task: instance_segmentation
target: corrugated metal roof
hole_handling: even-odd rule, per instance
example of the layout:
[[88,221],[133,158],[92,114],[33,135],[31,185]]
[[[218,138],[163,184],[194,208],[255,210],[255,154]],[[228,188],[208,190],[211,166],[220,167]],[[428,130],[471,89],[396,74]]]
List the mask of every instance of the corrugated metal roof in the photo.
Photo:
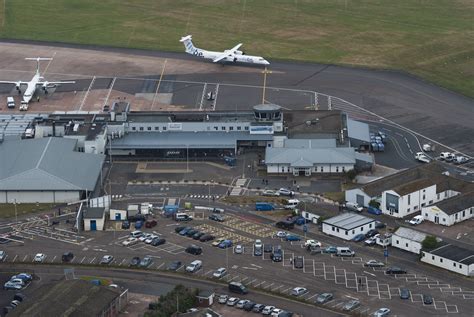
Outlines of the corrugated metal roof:
[[272,135],[254,135],[244,132],[195,132],[165,132],[161,133],[157,132],[139,133],[130,133],[122,138],[112,140],[112,149],[158,149],[181,148],[234,148],[238,140],[268,140],[272,140]]
[[64,138],[43,138],[41,139],[32,139],[13,141],[6,141],[0,145],[0,161],[2,165],[0,169],[0,190],[94,190],[102,165],[105,156],[103,155],[82,153],[74,151],[77,140]]
[[297,164],[297,162],[305,161],[310,163],[311,165],[316,164],[355,164],[355,152],[353,148],[337,148],[313,149],[307,148],[303,149],[297,148],[266,148],[265,160],[266,164]]
[[349,213],[344,213],[337,216],[327,219],[322,222],[346,230],[350,230],[375,221],[374,219],[357,214]]
[[370,137],[369,128],[368,124],[350,119],[348,119],[347,122],[348,134],[349,138],[351,138],[359,140],[366,142],[370,142]]
[[284,142],[284,147],[289,148],[335,148],[336,146],[336,140],[334,139],[286,139]]
[[463,264],[470,265],[474,263],[474,250],[450,244],[446,244],[432,251],[427,252],[450,260],[458,262]]
[[469,192],[464,194],[458,195],[455,196],[437,203],[435,205],[445,213],[451,215],[464,210],[471,207],[474,207],[474,192]]
[[409,228],[401,227],[393,234],[413,241],[415,241],[420,243],[426,238],[426,234]]

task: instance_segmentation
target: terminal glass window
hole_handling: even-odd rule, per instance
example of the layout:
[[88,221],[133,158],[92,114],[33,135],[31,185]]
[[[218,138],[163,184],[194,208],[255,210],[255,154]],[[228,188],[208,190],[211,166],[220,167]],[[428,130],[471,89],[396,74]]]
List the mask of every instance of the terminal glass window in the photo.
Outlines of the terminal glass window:
[[248,131],[249,129],[248,125],[247,127],[246,125],[245,130]]
[[142,131],[145,129],[143,127],[139,127],[139,130]]
[[239,126],[237,126],[237,130],[239,130],[240,132],[241,128],[240,126]]
[[167,127],[165,126],[163,126],[163,131],[166,131],[167,129]]
[[150,131],[153,129],[151,127],[147,127],[147,130]]
[[226,128],[227,127],[223,126],[222,125],[221,130],[226,130]]
[[231,126],[229,128],[230,131],[234,130],[234,128],[235,127]]

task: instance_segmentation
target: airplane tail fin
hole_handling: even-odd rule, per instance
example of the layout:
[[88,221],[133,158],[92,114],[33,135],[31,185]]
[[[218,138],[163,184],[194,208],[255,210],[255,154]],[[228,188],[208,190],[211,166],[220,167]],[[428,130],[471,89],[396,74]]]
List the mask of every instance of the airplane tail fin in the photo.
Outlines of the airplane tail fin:
[[193,54],[193,52],[197,49],[193,44],[192,39],[192,35],[188,35],[186,36],[181,38],[180,41],[181,42],[184,44],[186,51],[186,53]]
[[37,62],[37,67],[36,72],[39,73],[39,65],[40,61],[50,61],[53,59],[51,58],[47,58],[38,57],[34,58],[25,58],[25,60],[32,60]]

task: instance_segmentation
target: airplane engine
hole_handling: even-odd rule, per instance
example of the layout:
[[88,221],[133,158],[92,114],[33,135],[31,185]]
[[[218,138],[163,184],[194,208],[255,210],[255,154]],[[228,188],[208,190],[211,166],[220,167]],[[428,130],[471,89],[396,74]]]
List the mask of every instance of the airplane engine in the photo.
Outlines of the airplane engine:
[[234,57],[233,62],[237,62],[237,57]]

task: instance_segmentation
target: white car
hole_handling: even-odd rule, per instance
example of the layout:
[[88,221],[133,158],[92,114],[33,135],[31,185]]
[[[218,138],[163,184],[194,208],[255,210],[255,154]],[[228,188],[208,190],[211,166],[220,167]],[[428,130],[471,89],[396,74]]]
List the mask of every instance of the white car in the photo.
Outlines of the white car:
[[227,274],[227,272],[226,268],[222,268],[222,267],[218,269],[213,273],[213,277],[218,278],[220,278]]
[[237,254],[242,254],[244,251],[244,247],[241,245],[236,245],[234,248],[234,253]]
[[148,233],[146,233],[144,234],[138,238],[141,242],[143,242],[149,238],[152,234]]
[[272,190],[264,190],[262,193],[263,196],[280,196],[280,193]]
[[239,300],[239,298],[232,297],[228,299],[226,303],[227,306],[235,306],[236,304]]
[[23,287],[25,285],[25,281],[19,278],[13,278],[8,281],[11,283],[21,285]]
[[275,308],[275,306],[265,306],[263,310],[262,311],[262,315],[270,315]]
[[323,245],[320,242],[313,239],[309,239],[308,241],[307,239],[304,245],[306,247],[310,246],[311,247],[320,247]]
[[260,239],[256,239],[258,240],[255,240],[254,247],[257,248],[262,248],[263,246],[263,244],[261,240]]
[[273,317],[278,317],[280,314],[281,312],[282,314],[283,310],[278,308],[276,308],[272,310],[271,315]]
[[424,219],[425,218],[421,215],[418,215],[416,216],[409,221],[409,224],[413,225],[417,225],[422,223]]
[[151,234],[153,235],[151,235],[144,241],[146,244],[150,244],[153,240],[154,238],[158,237],[158,236]]
[[379,309],[375,312],[374,312],[373,316],[376,317],[384,317],[389,315],[391,311],[389,308],[381,308]]
[[278,231],[276,235],[277,237],[281,238],[285,238],[288,234],[284,231]]
[[308,290],[306,288],[302,287],[295,287],[292,291],[291,295],[295,296],[299,296],[304,294],[308,292]]
[[280,188],[278,192],[280,194],[278,195],[289,196],[294,196],[295,192],[285,188]]
[[46,255],[41,253],[39,253],[35,255],[34,260],[35,263],[42,263],[46,257]]
[[122,245],[125,246],[130,246],[138,243],[138,239],[136,238],[131,237],[129,238],[128,238],[122,242]]
[[244,305],[248,303],[249,301],[250,300],[243,299],[241,300],[239,300],[235,306],[236,308],[243,309]]
[[368,239],[363,242],[367,245],[370,245],[371,246],[376,244],[377,236],[376,234],[376,236],[368,238]]
[[225,294],[221,294],[218,298],[218,302],[221,304],[226,304],[228,299],[229,299],[229,296]]

